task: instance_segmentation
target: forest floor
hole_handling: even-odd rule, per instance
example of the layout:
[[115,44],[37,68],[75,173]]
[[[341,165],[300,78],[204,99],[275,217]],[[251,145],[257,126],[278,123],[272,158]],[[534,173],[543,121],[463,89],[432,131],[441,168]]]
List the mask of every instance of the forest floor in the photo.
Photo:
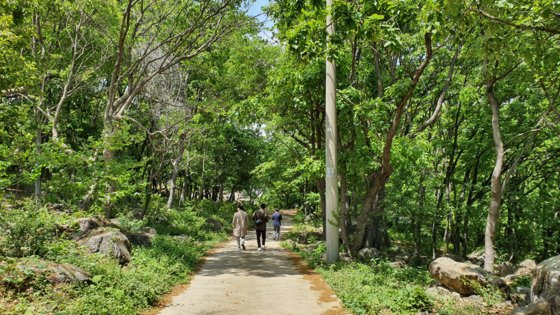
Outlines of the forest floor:
[[[238,251],[236,241],[232,240],[224,243],[209,254],[200,269],[186,288],[180,287],[161,301],[162,307],[153,309],[143,314],[227,314],[231,313],[260,314],[272,313],[277,314],[346,314],[340,302],[320,276],[307,266],[300,257],[282,248],[279,242],[273,241],[273,230],[270,225],[267,229],[266,251],[257,251],[255,231],[250,231],[246,238],[246,251]],[[292,217],[285,214],[281,234],[289,231],[292,226]]]

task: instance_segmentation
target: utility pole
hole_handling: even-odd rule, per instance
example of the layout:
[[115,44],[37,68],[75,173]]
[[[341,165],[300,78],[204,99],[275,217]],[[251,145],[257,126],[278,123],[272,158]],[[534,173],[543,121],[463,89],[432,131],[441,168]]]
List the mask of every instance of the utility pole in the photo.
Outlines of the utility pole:
[[326,262],[330,264],[338,260],[338,242],[339,238],[338,229],[338,218],[334,218],[338,208],[338,185],[337,162],[337,129],[336,106],[336,73],[335,62],[328,52],[330,45],[331,39],[335,32],[334,21],[332,16],[333,10],[332,0],[326,0],[327,17],[326,21],[327,25],[327,45],[326,68],[326,123],[325,130],[326,142],[325,146],[326,150],[326,174],[325,178],[326,210]]

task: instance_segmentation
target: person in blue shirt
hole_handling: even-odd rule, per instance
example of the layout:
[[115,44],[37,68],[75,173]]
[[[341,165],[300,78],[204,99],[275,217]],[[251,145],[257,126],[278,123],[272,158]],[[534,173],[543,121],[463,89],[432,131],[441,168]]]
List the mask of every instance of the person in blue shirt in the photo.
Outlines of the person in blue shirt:
[[282,215],[280,214],[278,209],[275,209],[275,211],[273,215],[272,216],[274,232],[274,240],[277,241],[280,239],[280,230],[282,218]]

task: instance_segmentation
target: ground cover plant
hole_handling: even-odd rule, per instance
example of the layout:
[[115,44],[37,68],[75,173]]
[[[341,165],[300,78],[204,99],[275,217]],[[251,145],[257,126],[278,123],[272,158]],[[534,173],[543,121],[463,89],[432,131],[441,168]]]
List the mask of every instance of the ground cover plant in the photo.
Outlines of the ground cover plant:
[[[56,225],[63,225],[83,216],[83,213],[58,213],[30,202],[18,209],[1,209],[0,236],[0,302],[0,313],[5,314],[31,313],[36,314],[134,314],[152,305],[165,293],[178,284],[185,283],[196,268],[199,260],[205,251],[227,238],[232,205],[221,206],[213,204],[187,205],[179,209],[165,209],[153,212],[158,217],[149,216],[143,221],[122,218],[130,229],[140,229],[144,226],[161,226],[149,246],[132,246],[132,261],[123,267],[115,259],[99,254],[92,254],[64,234],[57,234]],[[19,264],[45,266],[47,261],[74,265],[90,273],[91,279],[85,283],[63,283],[52,285],[48,280],[48,273],[20,269]],[[205,226],[208,217],[221,223],[221,228],[217,229]]]

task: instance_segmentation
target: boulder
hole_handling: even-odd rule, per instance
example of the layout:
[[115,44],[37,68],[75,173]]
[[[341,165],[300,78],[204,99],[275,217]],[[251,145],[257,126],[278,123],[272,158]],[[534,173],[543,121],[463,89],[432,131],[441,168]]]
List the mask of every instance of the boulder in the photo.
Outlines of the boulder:
[[152,240],[157,234],[156,230],[152,228],[148,227],[145,227],[138,232],[136,233],[127,233],[125,234],[126,236],[133,245],[146,246],[151,246],[152,242]]
[[381,257],[382,255],[380,251],[378,249],[374,248],[363,248],[358,252],[358,256],[360,260],[364,261],[368,261],[372,259]]
[[542,262],[537,266],[535,278],[533,280],[531,291],[531,301],[534,302],[541,299],[545,300],[550,306],[550,310],[552,314],[560,314],[560,255],[558,255]]
[[537,268],[537,265],[534,260],[528,259],[526,259],[518,265],[518,267],[513,274],[513,275],[518,277],[523,276],[533,276]]
[[79,218],[75,222],[78,226],[79,230],[79,234],[82,235],[89,233],[91,231],[101,227],[117,227],[117,225],[103,217],[99,216],[95,216],[91,217]]
[[59,264],[53,263],[49,265],[48,270],[50,271],[50,275],[46,278],[50,281],[54,283],[73,282],[85,282],[90,280],[91,276],[89,273],[73,265],[67,264]]
[[535,301],[527,306],[515,308],[512,312],[511,315],[545,315],[558,314],[556,313],[551,313],[551,309],[549,303],[546,301],[541,299]]
[[352,257],[347,253],[343,252],[344,253],[340,253],[339,258],[340,261],[347,263],[352,263],[353,261]]
[[27,273],[31,273],[45,277],[49,282],[54,283],[86,282],[90,280],[91,276],[87,271],[70,264],[61,264],[42,260],[34,261],[23,260],[17,263],[17,268],[20,272]]
[[473,295],[466,297],[464,300],[468,302],[470,304],[477,306],[484,306],[484,301],[482,297],[477,295]]
[[479,249],[467,255],[467,260],[471,262],[480,266],[483,266],[484,262],[484,249]]
[[122,233],[118,231],[105,231],[100,229],[89,234],[79,241],[79,242],[87,247],[91,253],[95,253],[99,252],[111,257],[113,257],[117,259],[121,265],[126,265],[131,259],[130,249],[131,247],[128,238]]
[[447,257],[440,257],[432,262],[429,266],[429,270],[433,278],[435,279],[447,287],[463,295],[470,295],[474,293],[473,282],[479,283],[481,285],[486,285],[486,274],[483,269],[476,265],[468,263],[457,262]]
[[440,286],[432,286],[434,287],[430,287],[425,290],[426,294],[427,294],[435,298],[439,298],[443,297],[455,299],[460,299],[461,297],[459,293],[451,291],[444,287]]
[[522,287],[517,287],[514,292],[510,294],[510,297],[512,301],[516,304],[520,306],[525,306],[529,304],[530,302],[530,288]]
[[494,273],[499,276],[502,277],[512,274],[515,270],[513,264],[512,264],[509,262],[504,262],[494,266]]

